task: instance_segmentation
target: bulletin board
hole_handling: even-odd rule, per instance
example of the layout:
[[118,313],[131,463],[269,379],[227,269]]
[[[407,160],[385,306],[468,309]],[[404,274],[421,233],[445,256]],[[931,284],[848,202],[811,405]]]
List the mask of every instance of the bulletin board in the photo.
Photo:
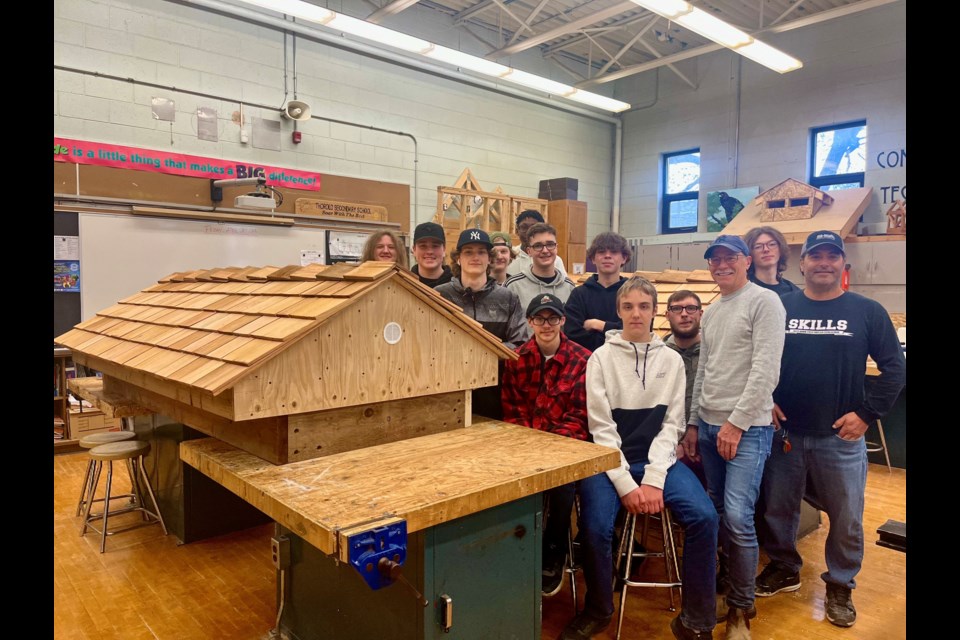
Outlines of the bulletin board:
[[301,264],[302,251],[326,252],[326,229],[300,226],[287,227],[109,214],[79,213],[80,259],[83,275],[83,284],[80,291],[82,320],[155,283],[161,278],[174,272],[218,267],[281,266]]

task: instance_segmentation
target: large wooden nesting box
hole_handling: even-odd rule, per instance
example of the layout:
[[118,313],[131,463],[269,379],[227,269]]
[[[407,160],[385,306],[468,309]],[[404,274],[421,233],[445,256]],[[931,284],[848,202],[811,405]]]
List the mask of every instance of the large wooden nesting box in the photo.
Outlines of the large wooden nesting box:
[[517,356],[456,307],[391,263],[370,262],[359,265],[228,268],[174,274],[110,307],[55,340],[73,350],[75,361],[104,373],[104,391],[125,397],[274,463],[283,464],[470,425],[470,390],[497,383],[498,360]]
[[833,197],[821,190],[794,179],[787,179],[757,196],[753,201],[760,204],[761,208],[760,220],[765,223],[789,220],[799,220],[812,218],[822,206],[828,206],[833,203]]

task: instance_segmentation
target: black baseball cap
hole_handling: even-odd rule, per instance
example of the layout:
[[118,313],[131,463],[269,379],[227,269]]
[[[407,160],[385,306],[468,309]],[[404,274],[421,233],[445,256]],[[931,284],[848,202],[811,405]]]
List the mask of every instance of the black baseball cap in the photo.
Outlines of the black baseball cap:
[[474,229],[465,229],[460,235],[457,245],[457,251],[460,251],[464,245],[476,243],[483,244],[489,249],[492,249],[493,245],[486,231],[476,228]]
[[564,303],[556,296],[545,292],[534,297],[528,305],[526,312],[526,318],[532,317],[542,310],[548,309],[555,312],[558,316],[564,316]]
[[416,226],[413,241],[415,245],[418,240],[429,238],[435,239],[442,243],[445,243],[445,233],[443,228],[441,225],[434,222],[426,222]]
[[830,246],[835,248],[845,255],[844,244],[842,238],[837,234],[830,231],[825,230],[821,231],[815,231],[808,236],[802,248],[801,257],[805,256],[809,252],[816,248],[823,246]]

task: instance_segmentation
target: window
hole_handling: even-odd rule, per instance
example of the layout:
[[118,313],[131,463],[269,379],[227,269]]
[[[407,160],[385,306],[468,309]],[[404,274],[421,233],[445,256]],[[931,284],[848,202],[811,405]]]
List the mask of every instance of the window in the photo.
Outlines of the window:
[[866,120],[816,128],[811,130],[810,184],[824,191],[863,187],[866,162]]
[[696,232],[698,223],[698,206],[700,171],[700,149],[692,149],[663,155],[663,168],[661,226],[661,233]]

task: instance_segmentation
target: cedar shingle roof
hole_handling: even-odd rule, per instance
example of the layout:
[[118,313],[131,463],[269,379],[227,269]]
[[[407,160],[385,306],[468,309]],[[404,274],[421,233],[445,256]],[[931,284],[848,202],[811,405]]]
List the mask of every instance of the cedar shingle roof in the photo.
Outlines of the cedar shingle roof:
[[96,358],[218,395],[314,328],[390,278],[482,341],[501,358],[517,358],[515,354],[460,310],[393,263],[367,262],[360,265],[319,265],[276,267],[233,267],[175,273],[105,309],[57,338],[55,342]]

